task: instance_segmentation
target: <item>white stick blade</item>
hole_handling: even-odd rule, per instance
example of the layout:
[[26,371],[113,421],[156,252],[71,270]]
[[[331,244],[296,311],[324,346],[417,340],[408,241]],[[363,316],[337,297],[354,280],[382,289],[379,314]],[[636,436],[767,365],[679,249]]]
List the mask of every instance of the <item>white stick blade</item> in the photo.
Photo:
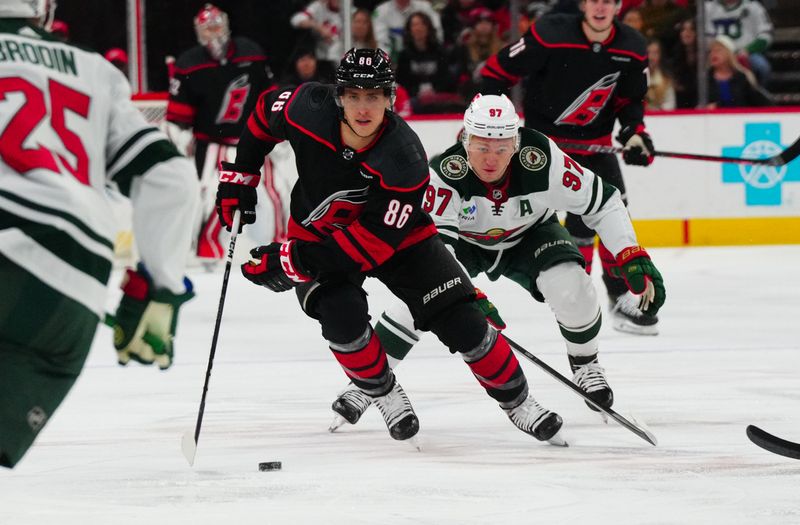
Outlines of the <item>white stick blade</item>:
[[183,434],[182,439],[182,450],[183,454],[190,466],[193,466],[197,447],[197,443],[194,438],[194,430],[188,430]]

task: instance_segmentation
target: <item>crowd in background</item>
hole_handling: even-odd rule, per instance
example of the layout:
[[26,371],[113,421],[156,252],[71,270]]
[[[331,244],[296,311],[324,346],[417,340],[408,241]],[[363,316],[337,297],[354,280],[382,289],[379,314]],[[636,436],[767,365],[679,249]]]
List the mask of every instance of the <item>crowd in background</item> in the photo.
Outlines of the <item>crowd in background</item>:
[[[405,113],[461,112],[478,89],[482,63],[529,28],[537,18],[561,12],[577,12],[581,0],[535,0],[524,2],[519,13],[511,13],[508,0],[354,0],[351,27],[354,47],[380,47],[389,52],[395,66]],[[705,2],[706,27],[701,30],[695,24],[696,0],[621,0],[620,21],[640,31],[648,41],[650,87],[647,98],[648,110],[667,110],[698,107],[697,80],[698,36],[708,36],[708,108],[769,105],[771,100],[764,88],[770,75],[770,65],[764,53],[771,43],[773,30],[767,9],[773,0],[709,0]],[[262,19],[255,2],[252,10],[244,9],[244,2],[219,1],[214,3],[229,11],[234,34],[251,37],[267,49],[275,78],[281,83],[295,84],[307,81],[331,82],[335,66],[344,51],[340,0],[272,0],[269,19]],[[162,72],[164,54],[177,54],[194,44],[181,32],[173,32],[171,40],[151,25],[167,23],[160,19],[152,23],[148,18],[148,56],[151,62],[150,90],[166,89],[166,71]],[[100,46],[96,48],[109,52],[121,69],[124,44]],[[187,31],[191,31],[191,15],[186,18]],[[156,3],[148,14],[162,9]]]

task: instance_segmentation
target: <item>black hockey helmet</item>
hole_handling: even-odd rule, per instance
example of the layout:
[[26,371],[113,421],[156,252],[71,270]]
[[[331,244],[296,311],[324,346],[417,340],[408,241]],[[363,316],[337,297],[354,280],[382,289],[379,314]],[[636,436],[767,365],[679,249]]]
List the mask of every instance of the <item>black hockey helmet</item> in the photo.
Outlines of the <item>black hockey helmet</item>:
[[392,96],[394,87],[395,76],[391,66],[391,62],[387,53],[380,49],[361,49],[351,48],[343,57],[336,71],[336,83],[337,93],[340,97],[345,88],[370,89],[383,89],[387,96]]

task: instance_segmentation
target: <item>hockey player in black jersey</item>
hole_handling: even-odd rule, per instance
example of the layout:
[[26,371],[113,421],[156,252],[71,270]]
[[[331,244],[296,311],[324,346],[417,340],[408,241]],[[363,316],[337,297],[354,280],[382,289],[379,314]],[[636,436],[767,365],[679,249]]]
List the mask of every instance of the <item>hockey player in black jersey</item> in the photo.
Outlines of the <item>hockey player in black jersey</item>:
[[[225,251],[219,241],[220,226],[217,215],[213,210],[213,192],[216,188],[217,170],[220,161],[235,158],[235,148],[247,118],[252,112],[259,95],[266,90],[275,89],[264,51],[252,40],[241,37],[231,37],[227,15],[217,7],[207,3],[194,18],[194,26],[199,44],[179,55],[170,80],[170,94],[167,107],[167,121],[182,128],[191,129],[194,139],[194,154],[197,171],[203,185],[203,191],[208,193],[198,236],[197,255],[202,258],[221,259]],[[280,239],[285,236],[285,229],[283,208],[268,164],[267,175],[263,179],[262,199],[268,200],[274,211],[274,227],[259,233]],[[267,213],[262,213],[265,222]]]
[[517,427],[540,440],[557,440],[562,419],[552,412],[536,410],[523,371],[503,336],[489,324],[476,302],[473,284],[440,240],[430,217],[420,207],[429,182],[426,154],[417,136],[390,108],[394,89],[394,77],[387,54],[381,50],[352,49],[344,56],[337,71],[336,87],[311,83],[261,96],[241,138],[235,165],[223,165],[216,203],[222,222],[230,228],[235,211],[241,211],[244,224],[254,222],[252,183],[256,183],[258,164],[277,142],[287,140],[296,152],[299,178],[292,192],[289,241],[262,246],[251,251],[254,260],[242,266],[244,277],[277,292],[295,289],[304,313],[318,320],[332,352],[352,382],[378,405],[393,439],[403,440],[415,436],[420,425],[407,397],[388,366],[385,351],[369,323],[367,299],[362,285],[365,277],[376,277],[407,305],[418,328],[431,331],[454,353],[459,352],[481,385],[497,401]]
[[[580,15],[550,15],[540,18],[521,39],[488,59],[482,71],[484,94],[499,94],[522,79],[527,79],[524,106],[525,125],[545,134],[559,144],[610,145],[615,120],[619,120],[621,129],[616,138],[624,147],[623,159],[628,164],[647,166],[653,161],[653,143],[644,126],[644,99],[647,89],[647,56],[645,39],[641,34],[615,20],[621,0],[580,0]],[[601,241],[599,248],[604,282],[610,297],[614,328],[634,334],[657,335],[657,317],[644,315],[636,307],[623,282],[609,274],[615,259]],[[627,203],[625,186],[617,159],[613,154],[590,153],[585,150],[562,147],[564,151],[572,156],[582,165],[602,175],[605,180],[620,190],[623,202]],[[567,214],[566,227],[576,241],[587,263],[586,271],[591,273],[595,234],[577,215]]]

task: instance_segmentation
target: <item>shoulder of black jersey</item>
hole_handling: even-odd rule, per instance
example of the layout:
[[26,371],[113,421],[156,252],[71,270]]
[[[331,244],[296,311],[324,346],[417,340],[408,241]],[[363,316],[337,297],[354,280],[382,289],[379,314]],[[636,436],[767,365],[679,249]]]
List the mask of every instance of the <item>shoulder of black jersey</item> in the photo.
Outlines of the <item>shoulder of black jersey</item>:
[[212,60],[203,46],[197,45],[181,53],[176,60],[175,65],[176,69],[186,69],[191,68],[208,63],[211,64]]
[[619,50],[630,56],[632,56],[643,63],[647,58],[647,42],[644,36],[638,31],[616,20],[614,23],[616,33],[613,40],[609,46],[610,49]]
[[541,17],[531,26],[531,32],[538,41],[546,47],[550,45],[569,44],[586,44],[586,40],[581,30],[581,15],[567,14],[554,14]]
[[335,102],[333,86],[314,82],[308,82],[300,85],[295,88],[282,86],[278,88],[277,93],[293,90],[292,95],[287,99],[286,112],[290,121],[295,120],[310,124],[324,121],[326,127],[331,114],[338,115],[338,107]]
[[396,191],[409,192],[427,186],[429,180],[428,163],[426,153],[418,136],[403,119],[391,112],[386,112],[388,121],[382,135],[362,162],[362,166],[373,175],[379,177],[381,186]]
[[235,47],[235,57],[248,56],[262,56],[266,60],[266,56],[261,46],[251,39],[244,37],[234,37],[233,39]]

